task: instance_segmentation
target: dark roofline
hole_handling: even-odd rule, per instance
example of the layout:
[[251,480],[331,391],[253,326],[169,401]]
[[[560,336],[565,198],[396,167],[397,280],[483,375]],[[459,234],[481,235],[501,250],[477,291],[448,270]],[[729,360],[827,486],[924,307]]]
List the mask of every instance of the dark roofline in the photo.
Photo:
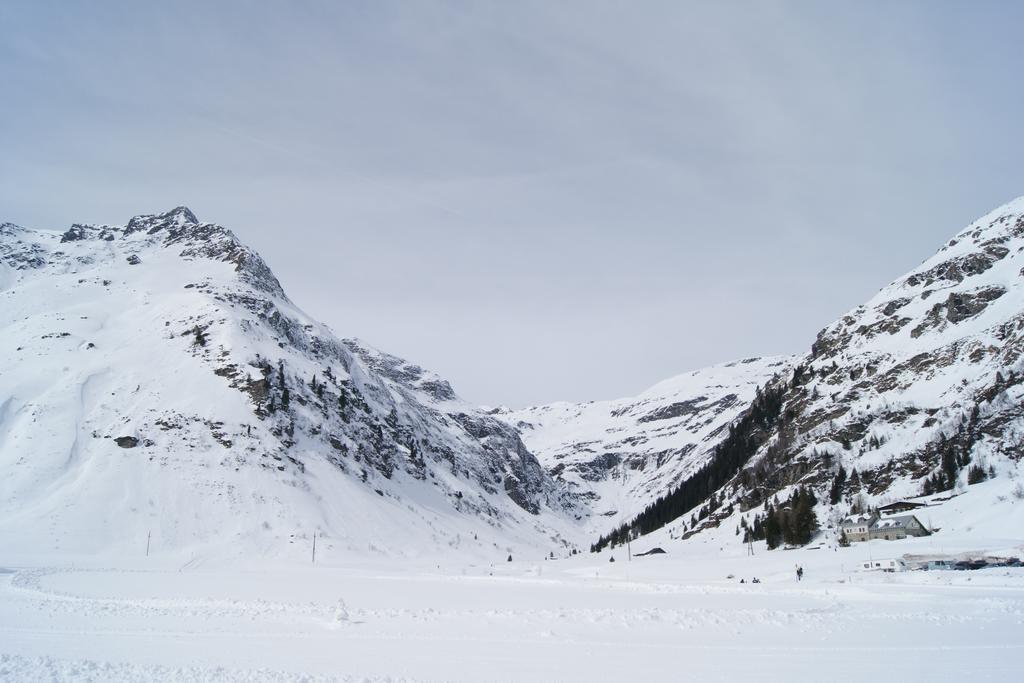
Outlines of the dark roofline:
[[926,504],[909,501],[900,501],[877,507],[878,510],[884,510],[897,507],[908,507],[916,509],[926,507],[928,506]]

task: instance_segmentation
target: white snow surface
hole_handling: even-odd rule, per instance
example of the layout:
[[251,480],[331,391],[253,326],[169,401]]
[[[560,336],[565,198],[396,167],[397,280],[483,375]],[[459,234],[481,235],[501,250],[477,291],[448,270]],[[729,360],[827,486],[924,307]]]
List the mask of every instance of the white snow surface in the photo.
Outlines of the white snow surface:
[[[1018,482],[1006,478],[986,482],[955,498],[927,509],[926,515],[943,533],[927,538],[768,552],[759,542],[750,557],[726,525],[684,542],[659,532],[633,545],[634,554],[658,546],[667,554],[628,558],[625,549],[546,560],[539,555],[514,557],[512,562],[479,563],[457,552],[438,562],[333,556],[314,565],[274,560],[183,563],[143,556],[66,557],[60,565],[34,565],[0,550],[0,680],[149,681],[617,681],[733,680],[854,681],[877,678],[942,681],[1015,679],[1024,649],[1024,569],[1007,567],[970,571],[924,571],[890,574],[860,571],[863,562],[903,557],[1020,557],[1024,552],[1024,502],[1012,493]],[[795,566],[804,567],[804,580],[796,581]]]

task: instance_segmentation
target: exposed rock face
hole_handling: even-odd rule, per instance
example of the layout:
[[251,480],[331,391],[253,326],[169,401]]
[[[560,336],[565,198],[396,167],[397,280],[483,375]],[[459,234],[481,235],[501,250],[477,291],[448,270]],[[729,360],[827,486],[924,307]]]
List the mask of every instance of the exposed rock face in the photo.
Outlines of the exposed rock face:
[[480,485],[490,493],[495,493],[500,489],[524,509],[536,514],[545,506],[558,506],[558,498],[562,493],[523,443],[517,431],[501,421],[459,400],[448,382],[433,374],[398,358],[369,348],[356,340],[347,340],[343,343],[371,368],[380,373],[393,390],[409,401],[418,401],[439,423],[456,425],[478,443],[480,464],[484,465],[486,474],[480,481]]
[[995,285],[983,287],[975,291],[954,292],[949,294],[945,301],[934,304],[922,322],[911,330],[911,336],[916,338],[928,330],[941,326],[945,321],[956,324],[980,314],[991,303],[1005,294],[1006,290],[1003,286]]
[[40,268],[46,264],[46,250],[39,244],[32,240],[33,234],[21,227],[11,223],[2,223],[0,227],[0,260],[5,268],[21,271]]

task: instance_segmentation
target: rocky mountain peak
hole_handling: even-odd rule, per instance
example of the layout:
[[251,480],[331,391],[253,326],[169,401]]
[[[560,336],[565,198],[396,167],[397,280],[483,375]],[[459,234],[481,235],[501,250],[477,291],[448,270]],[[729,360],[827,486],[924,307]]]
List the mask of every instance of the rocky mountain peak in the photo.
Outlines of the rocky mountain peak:
[[994,303],[1012,290],[1019,290],[1021,269],[1016,257],[1024,248],[1024,197],[1007,204],[979,219],[946,243],[930,258],[913,270],[881,290],[871,300],[851,311],[821,331],[812,348],[811,359],[832,361],[854,352],[870,352],[890,359],[910,349],[929,350],[937,343],[948,343],[972,331],[963,329],[964,322],[976,320],[982,326],[999,322],[1013,310],[1014,302],[994,307]]
[[[147,250],[161,248],[178,248],[178,255],[187,260],[199,258],[232,263],[240,279],[261,291],[285,298],[282,287],[265,262],[258,254],[241,243],[231,230],[214,223],[200,222],[192,211],[183,205],[163,213],[136,215],[124,226],[74,224],[60,236],[59,242],[63,245],[97,240],[116,243],[118,255],[134,265],[145,263]],[[82,256],[91,260],[98,257],[95,253]],[[90,249],[87,245],[82,247],[86,252]],[[40,235],[39,231],[28,231]]]
[[161,214],[146,214],[133,217],[128,223],[124,230],[125,236],[141,231],[153,234],[162,230],[198,225],[199,221],[193,212],[185,206],[180,206]]

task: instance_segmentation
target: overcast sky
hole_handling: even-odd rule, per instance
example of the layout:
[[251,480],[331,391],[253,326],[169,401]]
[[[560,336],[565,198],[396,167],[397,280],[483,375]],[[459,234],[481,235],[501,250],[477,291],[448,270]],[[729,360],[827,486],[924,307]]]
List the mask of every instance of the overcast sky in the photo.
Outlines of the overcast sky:
[[805,352],[819,329],[925,258],[969,221],[1024,192],[1024,49],[1024,3],[946,2],[443,2],[50,3],[37,1],[0,3],[0,220],[59,230],[74,222],[125,223],[131,216],[188,204],[201,218],[226,225],[266,258],[295,303],[336,330],[438,371],[469,401],[514,405],[627,396],[675,373],[740,357]]

